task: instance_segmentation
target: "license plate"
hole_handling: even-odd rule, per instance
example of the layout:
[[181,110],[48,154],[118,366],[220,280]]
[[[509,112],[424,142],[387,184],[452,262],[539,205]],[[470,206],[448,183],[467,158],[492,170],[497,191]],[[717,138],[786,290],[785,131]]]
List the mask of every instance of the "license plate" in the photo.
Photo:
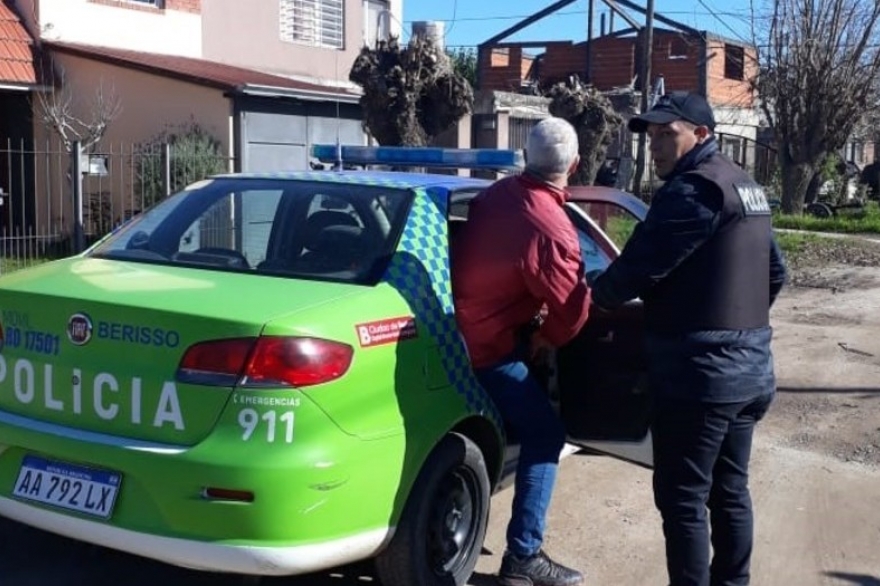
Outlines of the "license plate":
[[75,511],[85,514],[106,519],[111,516],[121,483],[121,475],[117,473],[47,460],[32,456],[26,456],[23,460],[13,492],[14,496],[31,501]]

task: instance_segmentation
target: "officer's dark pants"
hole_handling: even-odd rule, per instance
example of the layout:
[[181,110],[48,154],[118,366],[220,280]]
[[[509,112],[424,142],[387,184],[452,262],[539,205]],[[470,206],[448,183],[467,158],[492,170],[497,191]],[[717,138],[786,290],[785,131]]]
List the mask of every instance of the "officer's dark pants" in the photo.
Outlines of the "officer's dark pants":
[[[772,393],[742,403],[705,403],[657,398],[652,430],[654,446],[654,492],[656,505],[661,514],[666,542],[667,565],[671,586],[741,586],[749,584],[749,568],[753,537],[753,518],[748,483],[748,468],[754,427],[767,411],[773,399]],[[710,568],[710,523],[713,554]],[[710,514],[707,521],[707,506]]]

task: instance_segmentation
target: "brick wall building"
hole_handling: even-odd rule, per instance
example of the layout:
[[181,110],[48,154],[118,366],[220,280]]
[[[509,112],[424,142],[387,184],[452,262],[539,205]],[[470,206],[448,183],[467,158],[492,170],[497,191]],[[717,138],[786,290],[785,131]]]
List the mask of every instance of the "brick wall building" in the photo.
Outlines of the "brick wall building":
[[[756,72],[756,54],[754,48],[707,33],[699,37],[681,32],[656,29],[653,37],[652,79],[664,77],[666,91],[685,90],[703,92],[714,106],[750,109],[754,107],[754,94],[749,83]],[[480,90],[516,91],[520,87],[536,82],[544,86],[577,73],[582,79],[587,77],[587,42],[575,43],[566,41],[545,43],[539,55],[527,55],[526,46],[507,42],[502,48],[482,49],[480,57]],[[640,43],[636,36],[605,35],[592,40],[592,57],[589,79],[599,90],[606,91],[633,85],[641,68]]]

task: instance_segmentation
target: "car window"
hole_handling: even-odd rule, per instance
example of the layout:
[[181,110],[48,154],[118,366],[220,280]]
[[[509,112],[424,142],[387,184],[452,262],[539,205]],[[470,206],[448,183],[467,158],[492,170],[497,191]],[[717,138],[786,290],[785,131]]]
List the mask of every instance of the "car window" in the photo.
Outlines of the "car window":
[[374,282],[385,268],[405,222],[412,196],[410,190],[352,184],[282,179],[220,178],[207,181],[169,198],[124,226],[89,252],[92,256],[261,274],[360,282]]
[[638,221],[636,217],[622,207],[610,202],[576,202],[576,205],[590,217],[617,247],[620,251],[631,236]]
[[565,206],[565,211],[576,230],[586,273],[597,269],[604,270],[611,262],[616,255],[612,246],[608,243],[591,223],[571,207]]
[[464,190],[458,190],[450,194],[450,202],[448,214],[450,220],[467,220],[470,206],[475,196],[479,194],[482,189],[466,189]]
[[612,259],[608,252],[602,248],[598,242],[594,239],[588,231],[577,228],[577,233],[581,250],[581,254],[585,267],[587,273],[594,270],[604,270],[611,263]]
[[179,241],[177,249],[179,253],[194,253],[209,251],[231,251],[227,254],[239,253],[247,262],[248,266],[255,266],[266,259],[268,239],[281,196],[283,192],[279,190],[255,192],[246,197],[234,194],[218,199],[200,214],[185,230]]

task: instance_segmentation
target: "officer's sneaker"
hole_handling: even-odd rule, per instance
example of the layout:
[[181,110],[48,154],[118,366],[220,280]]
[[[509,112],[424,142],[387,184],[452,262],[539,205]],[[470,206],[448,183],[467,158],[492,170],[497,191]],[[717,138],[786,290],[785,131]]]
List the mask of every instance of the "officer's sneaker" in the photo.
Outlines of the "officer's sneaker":
[[583,583],[584,577],[580,572],[566,567],[551,560],[541,549],[539,552],[529,557],[522,558],[509,552],[504,554],[498,578],[498,585],[503,586],[575,586]]

